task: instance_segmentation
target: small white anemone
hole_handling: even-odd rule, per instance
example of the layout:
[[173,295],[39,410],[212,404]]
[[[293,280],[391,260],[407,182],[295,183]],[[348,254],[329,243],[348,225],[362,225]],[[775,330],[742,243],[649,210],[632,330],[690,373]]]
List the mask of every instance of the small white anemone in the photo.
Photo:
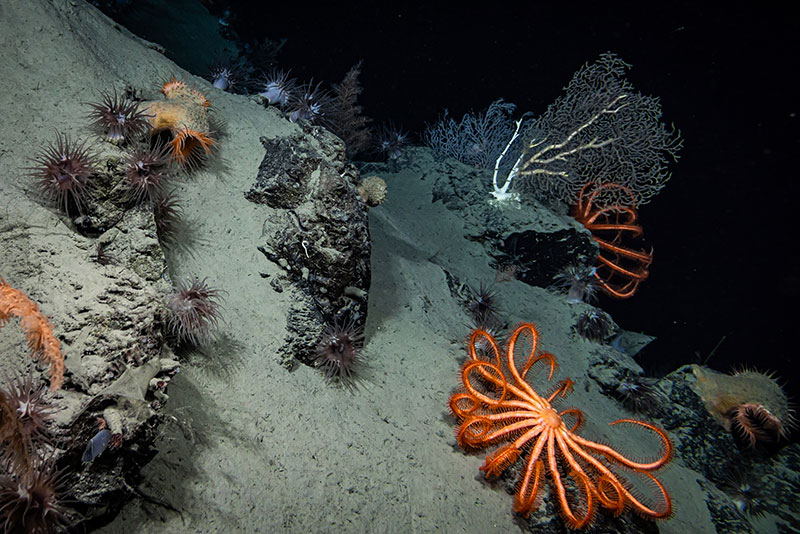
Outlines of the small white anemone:
[[269,105],[277,105],[282,108],[288,104],[290,96],[295,84],[295,80],[289,77],[289,72],[281,70],[273,70],[269,75],[265,77],[262,83],[262,90],[259,94],[266,99]]

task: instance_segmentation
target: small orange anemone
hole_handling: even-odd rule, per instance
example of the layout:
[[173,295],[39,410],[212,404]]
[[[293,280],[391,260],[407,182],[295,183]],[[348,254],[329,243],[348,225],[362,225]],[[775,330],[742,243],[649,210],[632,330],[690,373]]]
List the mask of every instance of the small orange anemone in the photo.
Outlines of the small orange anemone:
[[204,155],[209,155],[211,151],[214,141],[210,136],[202,132],[186,128],[175,133],[173,140],[169,144],[171,147],[173,160],[183,166],[194,166],[199,163],[199,159]]

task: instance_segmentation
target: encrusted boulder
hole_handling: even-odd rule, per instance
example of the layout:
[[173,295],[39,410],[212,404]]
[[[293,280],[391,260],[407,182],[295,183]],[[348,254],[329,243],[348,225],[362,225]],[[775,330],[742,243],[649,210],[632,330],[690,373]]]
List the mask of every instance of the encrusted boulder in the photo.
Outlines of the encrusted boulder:
[[[314,360],[316,343],[326,324],[349,321],[359,328],[365,323],[370,279],[370,242],[366,203],[358,189],[359,177],[357,169],[346,161],[342,141],[321,128],[306,126],[305,135],[290,138],[260,139],[266,151],[254,185],[245,195],[248,200],[271,207],[265,223],[265,242],[259,249],[267,259],[282,267],[285,277],[297,290],[291,310],[286,343],[283,350],[284,363],[291,364],[293,357],[310,365]],[[278,292],[284,288],[278,279],[271,281]]]

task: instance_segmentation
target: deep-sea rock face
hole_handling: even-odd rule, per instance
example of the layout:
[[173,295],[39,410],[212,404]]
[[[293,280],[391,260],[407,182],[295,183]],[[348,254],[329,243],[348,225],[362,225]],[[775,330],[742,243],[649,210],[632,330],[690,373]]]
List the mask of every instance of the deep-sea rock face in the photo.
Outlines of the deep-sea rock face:
[[568,265],[592,265],[597,255],[597,246],[589,234],[581,229],[570,217],[554,212],[547,207],[532,200],[527,204],[503,208],[499,208],[489,203],[491,176],[488,171],[478,170],[450,159],[432,164],[431,173],[434,180],[433,191],[433,201],[441,201],[449,210],[456,211],[463,217],[465,229],[470,238],[485,244],[499,270],[514,268],[513,277],[532,286],[547,287],[553,284],[553,278]]
[[[343,143],[337,138],[321,128],[307,127],[306,135],[292,138],[260,139],[266,150],[254,186],[244,195],[248,200],[271,207],[276,211],[265,211],[265,244],[258,249],[270,260],[283,268],[286,277],[299,291],[287,322],[288,335],[284,349],[288,362],[293,356],[306,364],[313,361],[316,342],[324,326],[335,321],[351,321],[362,326],[366,318],[367,298],[370,281],[370,243],[366,204],[358,189],[358,170],[346,162]],[[273,287],[280,290],[282,280],[272,280]]]

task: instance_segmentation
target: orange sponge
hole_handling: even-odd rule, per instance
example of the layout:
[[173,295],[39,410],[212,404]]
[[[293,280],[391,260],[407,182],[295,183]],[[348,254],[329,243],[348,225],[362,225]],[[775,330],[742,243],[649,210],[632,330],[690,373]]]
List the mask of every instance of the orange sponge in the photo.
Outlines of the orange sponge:
[[209,155],[215,142],[212,136],[208,115],[210,104],[203,94],[186,86],[186,83],[173,79],[163,85],[162,92],[167,99],[163,101],[153,101],[144,103],[143,108],[149,119],[152,135],[168,130],[173,135],[169,142],[172,159],[183,166],[193,166]]
[[694,388],[703,401],[710,414],[728,430],[734,428],[754,446],[760,441],[774,441],[781,436],[785,436],[794,424],[794,420],[788,399],[779,384],[770,375],[750,370],[745,370],[729,375],[696,365],[692,365],[692,371],[696,378]]

